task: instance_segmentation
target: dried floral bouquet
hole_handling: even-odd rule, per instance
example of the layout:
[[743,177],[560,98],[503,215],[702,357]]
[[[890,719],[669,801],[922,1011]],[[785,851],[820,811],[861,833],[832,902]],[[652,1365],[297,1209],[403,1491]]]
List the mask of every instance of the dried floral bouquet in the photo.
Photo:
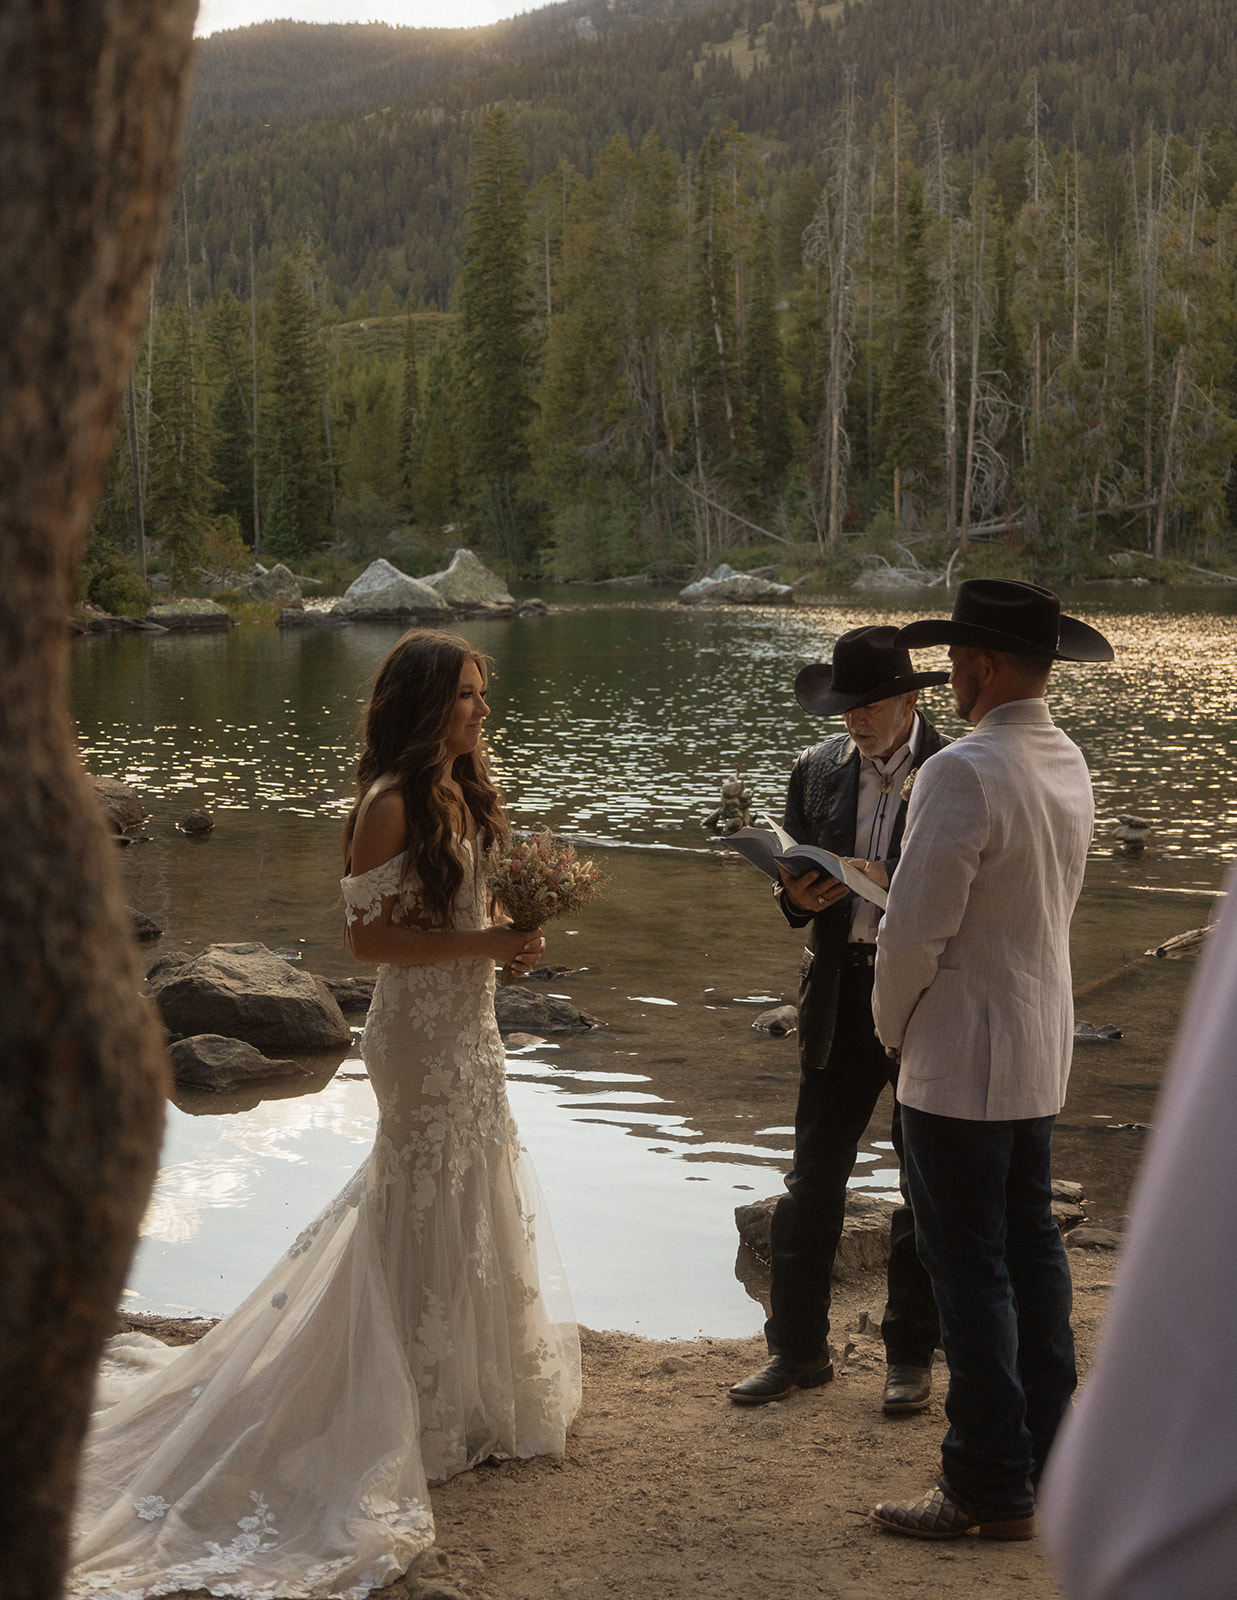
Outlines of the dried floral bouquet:
[[520,840],[513,836],[488,854],[486,865],[486,883],[498,906],[509,916],[516,931],[532,931],[553,918],[582,909],[606,883],[605,874],[590,860],[580,860],[574,848],[547,827]]

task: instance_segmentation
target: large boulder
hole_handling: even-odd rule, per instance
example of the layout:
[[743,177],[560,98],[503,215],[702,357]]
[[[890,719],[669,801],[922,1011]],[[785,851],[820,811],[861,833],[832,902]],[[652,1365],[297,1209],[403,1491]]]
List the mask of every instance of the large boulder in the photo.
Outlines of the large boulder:
[[332,608],[332,614],[355,620],[414,617],[443,617],[451,611],[448,603],[438,591],[422,580],[405,575],[384,558],[378,558],[359,576]]
[[348,1047],[352,1037],[348,1022],[323,981],[293,968],[260,942],[210,946],[196,957],[165,956],[147,974],[147,987],[170,1033],[179,1037],[210,1033],[243,1040],[260,1050],[314,1051]]
[[435,589],[450,606],[461,609],[481,605],[514,606],[516,602],[501,578],[486,568],[471,550],[460,548],[455,553],[449,567],[444,571],[425,576],[421,581]]
[[790,586],[776,583],[768,579],[740,572],[723,563],[707,576],[681,590],[677,598],[679,603],[685,605],[742,604],[794,604],[794,593]]
[[219,1092],[252,1082],[308,1075],[308,1069],[295,1060],[267,1058],[252,1046],[238,1039],[212,1034],[201,1034],[173,1043],[169,1048],[169,1059],[177,1086]]
[[270,568],[257,564],[238,586],[240,590],[246,597],[256,601],[274,603],[288,607],[296,607],[302,605],[302,591],[300,581],[283,563],[277,563]]
[[114,778],[90,774],[90,781],[108,822],[116,833],[125,833],[134,830],[145,820],[147,813],[138,792],[122,781]]
[[146,621],[157,624],[171,631],[207,631],[229,629],[237,624],[224,607],[209,599],[179,599],[153,605],[146,615]]

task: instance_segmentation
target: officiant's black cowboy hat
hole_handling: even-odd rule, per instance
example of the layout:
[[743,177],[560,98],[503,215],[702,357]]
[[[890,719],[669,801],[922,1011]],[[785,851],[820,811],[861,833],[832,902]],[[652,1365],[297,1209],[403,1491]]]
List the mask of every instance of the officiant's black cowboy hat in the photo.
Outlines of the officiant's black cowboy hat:
[[906,650],[944,644],[1015,654],[1049,657],[1058,661],[1100,662],[1113,660],[1113,648],[1099,632],[1079,620],[1061,614],[1059,597],[1046,587],[1010,580],[978,579],[961,582],[950,619],[923,619],[899,629],[895,642]]
[[894,643],[897,629],[892,626],[864,626],[839,636],[832,651],[832,665],[818,663],[802,668],[795,681],[795,696],[803,709],[818,717],[839,714],[920,688],[947,683],[950,674],[943,672],[915,672],[908,652]]

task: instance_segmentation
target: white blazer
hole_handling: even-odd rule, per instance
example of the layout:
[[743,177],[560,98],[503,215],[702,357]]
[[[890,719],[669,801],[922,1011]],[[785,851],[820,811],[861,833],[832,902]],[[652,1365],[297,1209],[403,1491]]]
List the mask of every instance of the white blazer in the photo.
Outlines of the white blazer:
[[1068,938],[1070,920],[1081,886],[1095,809],[1083,754],[1053,722],[1042,698],[1005,703],[986,714],[973,731],[924,763],[911,795],[901,858],[878,935],[873,1012],[881,1042],[902,1049],[897,1091],[901,1103],[934,1114],[982,1122],[1056,1115],[1063,1103],[1072,1053],[1073,1013]]

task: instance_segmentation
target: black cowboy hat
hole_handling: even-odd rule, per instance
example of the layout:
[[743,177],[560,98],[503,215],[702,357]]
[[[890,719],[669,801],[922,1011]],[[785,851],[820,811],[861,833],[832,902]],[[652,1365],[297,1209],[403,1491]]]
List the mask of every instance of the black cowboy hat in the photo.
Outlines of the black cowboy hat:
[[915,672],[908,651],[895,645],[896,628],[887,625],[859,627],[840,636],[834,644],[831,666],[819,662],[802,669],[795,680],[795,695],[800,705],[811,714],[821,716],[838,714],[921,688],[948,682],[948,672]]
[[1042,586],[1009,580],[977,579],[960,583],[951,619],[926,619],[909,624],[897,632],[896,644],[908,649],[944,644],[965,646],[1013,654],[1035,655],[1062,661],[1100,662],[1113,660],[1113,648],[1099,632],[1079,620],[1061,614],[1059,597]]

